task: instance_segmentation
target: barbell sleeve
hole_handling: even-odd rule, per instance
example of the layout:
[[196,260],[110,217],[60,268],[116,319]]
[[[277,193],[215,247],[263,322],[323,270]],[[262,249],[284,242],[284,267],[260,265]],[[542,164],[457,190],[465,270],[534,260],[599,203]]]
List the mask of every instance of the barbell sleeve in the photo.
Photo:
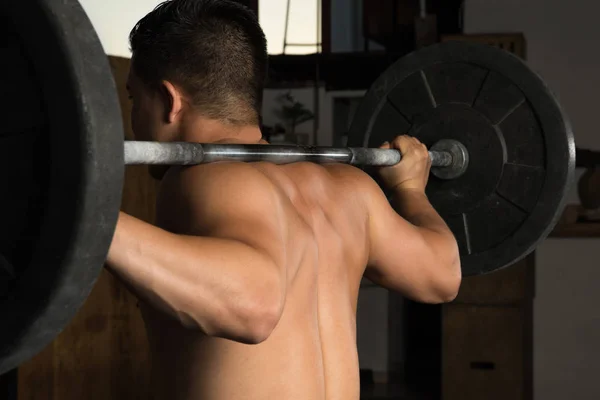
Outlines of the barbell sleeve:
[[[172,142],[166,143],[138,141],[125,141],[124,151],[125,165],[192,165],[223,161],[242,161],[246,162],[267,161],[276,164],[287,164],[301,161],[320,163],[342,163],[354,165],[373,166],[392,166],[400,162],[401,156],[399,151],[392,149],[366,148],[340,148],[309,146],[283,145],[233,144],[204,144],[184,142]],[[433,167],[446,167],[452,165],[453,160],[451,152],[437,151],[429,151]]]

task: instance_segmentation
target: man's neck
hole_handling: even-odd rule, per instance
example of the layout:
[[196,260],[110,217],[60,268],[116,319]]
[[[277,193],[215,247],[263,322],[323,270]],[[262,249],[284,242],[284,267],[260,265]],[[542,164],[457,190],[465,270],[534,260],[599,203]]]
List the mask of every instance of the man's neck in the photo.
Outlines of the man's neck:
[[[269,144],[262,138],[262,134],[258,126],[249,125],[239,126],[222,123],[218,121],[199,119],[193,124],[186,125],[179,136],[176,141],[196,143],[214,143],[259,144]],[[171,167],[162,165],[149,166],[149,172],[154,179],[160,181]]]
[[258,125],[237,125],[225,123],[220,121],[198,118],[193,123],[182,126],[181,141],[201,143],[244,143],[251,144],[260,143],[262,138],[262,134]]

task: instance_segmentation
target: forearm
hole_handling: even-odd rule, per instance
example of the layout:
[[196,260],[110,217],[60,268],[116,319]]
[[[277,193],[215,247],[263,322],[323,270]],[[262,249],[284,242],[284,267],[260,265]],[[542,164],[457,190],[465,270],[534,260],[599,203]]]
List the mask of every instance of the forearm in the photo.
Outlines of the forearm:
[[224,239],[177,235],[153,226],[125,214],[121,214],[107,261],[107,267],[124,281],[136,294],[156,307],[181,321],[185,326],[201,328],[206,334],[244,341],[248,330],[254,330],[256,321],[249,317],[255,315],[260,309],[272,310],[272,305],[282,294],[277,292],[278,283],[269,260],[254,249],[240,242]]

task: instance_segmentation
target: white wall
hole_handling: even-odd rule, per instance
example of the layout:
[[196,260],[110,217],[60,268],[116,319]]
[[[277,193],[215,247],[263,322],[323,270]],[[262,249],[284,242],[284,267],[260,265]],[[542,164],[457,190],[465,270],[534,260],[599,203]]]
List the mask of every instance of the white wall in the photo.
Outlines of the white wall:
[[[538,249],[534,329],[534,350],[535,398],[539,400],[600,399],[597,360],[600,355],[600,269],[598,239],[582,240],[550,239]],[[600,136],[598,128],[598,92],[600,88],[600,53],[597,41],[600,36],[600,25],[597,20],[600,9],[600,2],[586,0],[466,0],[465,29],[467,33],[488,32],[524,32],[528,43],[527,59],[531,67],[540,74],[558,96],[573,125],[577,146],[600,149]],[[571,193],[571,202],[578,202],[574,187]]]
[[[131,30],[139,20],[164,0],[79,0],[95,28],[107,54],[112,55],[126,57],[130,56],[128,37]],[[296,0],[291,2],[290,19],[288,34],[288,41],[298,43],[316,43],[316,4],[317,0]],[[286,2],[282,0],[263,0],[259,12],[262,24],[269,43],[269,52],[273,54],[281,53],[283,46],[283,37],[285,21],[285,12]],[[299,47],[291,47],[286,52],[296,54],[315,52],[316,47],[309,48]]]
[[106,53],[110,55],[125,57],[130,57],[128,38],[130,32],[138,21],[163,1],[160,0],[78,0],[88,15],[98,35]]
[[[292,0],[290,3],[287,37],[287,43],[302,44],[314,44],[314,46],[290,46],[286,48],[285,54],[311,54],[317,52],[317,29],[318,25],[317,0]],[[269,54],[282,54],[284,49],[283,43],[285,35],[286,15],[288,2],[280,0],[261,0],[259,3],[259,15],[260,23],[267,38]]]

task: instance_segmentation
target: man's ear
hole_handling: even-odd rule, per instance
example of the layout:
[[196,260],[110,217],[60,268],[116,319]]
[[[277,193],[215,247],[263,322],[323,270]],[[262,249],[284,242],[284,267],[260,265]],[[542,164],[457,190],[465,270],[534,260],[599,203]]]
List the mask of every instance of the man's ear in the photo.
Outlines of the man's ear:
[[180,90],[176,87],[169,81],[163,81],[161,84],[161,92],[164,100],[165,108],[165,117],[167,122],[172,123],[177,119],[180,114],[182,110],[183,104],[183,96]]

